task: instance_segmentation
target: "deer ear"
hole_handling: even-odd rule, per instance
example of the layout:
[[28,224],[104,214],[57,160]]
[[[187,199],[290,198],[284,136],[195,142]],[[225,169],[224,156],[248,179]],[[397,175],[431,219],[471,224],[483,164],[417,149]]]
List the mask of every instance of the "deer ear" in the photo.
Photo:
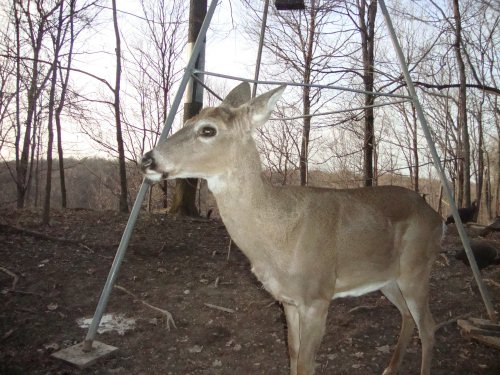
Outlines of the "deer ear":
[[269,118],[271,114],[275,108],[277,102],[281,97],[287,85],[283,85],[279,87],[261,95],[252,100],[248,105],[249,107],[250,121],[253,128],[259,127],[265,123]]
[[251,96],[250,90],[250,86],[248,82],[243,82],[230,91],[230,93],[226,97],[220,105],[231,108],[236,108],[246,103],[250,100]]

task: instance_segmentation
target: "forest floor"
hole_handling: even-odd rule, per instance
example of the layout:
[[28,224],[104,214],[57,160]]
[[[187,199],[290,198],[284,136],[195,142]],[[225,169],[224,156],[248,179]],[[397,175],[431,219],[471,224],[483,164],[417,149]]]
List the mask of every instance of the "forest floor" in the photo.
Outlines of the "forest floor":
[[[141,214],[117,280],[118,288],[113,289],[107,310],[123,323],[129,318],[135,322],[133,329],[103,333],[98,336],[99,341],[118,347],[118,351],[82,371],[51,357],[51,353],[82,341],[87,331],[77,324],[78,319],[92,317],[128,217],[112,211],[69,210],[54,211],[50,227],[40,227],[38,211],[0,211],[0,374],[170,374],[174,375],[201,374],[288,374],[288,359],[286,345],[286,325],[282,309],[262,287],[251,272],[249,262],[238,249],[233,249],[228,257],[229,237],[222,222],[216,220],[175,218],[162,214]],[[432,374],[445,375],[500,374],[500,351],[463,337],[455,321],[458,316],[487,317],[480,297],[469,284],[472,274],[469,268],[452,257],[453,252],[460,247],[458,237],[451,229],[443,249],[434,266],[431,281],[431,309],[437,322],[446,322],[437,332]],[[317,374],[380,374],[388,363],[399,332],[400,314],[379,292],[356,298],[337,299],[331,304],[326,333],[317,358]],[[420,342],[415,331],[400,373],[418,374],[420,365]],[[500,282],[500,268],[491,267],[483,271],[484,278]],[[500,310],[500,288],[489,286],[496,309]],[[171,312],[176,328],[169,323],[166,315],[151,306]],[[486,239],[500,247],[500,236],[495,234]]]

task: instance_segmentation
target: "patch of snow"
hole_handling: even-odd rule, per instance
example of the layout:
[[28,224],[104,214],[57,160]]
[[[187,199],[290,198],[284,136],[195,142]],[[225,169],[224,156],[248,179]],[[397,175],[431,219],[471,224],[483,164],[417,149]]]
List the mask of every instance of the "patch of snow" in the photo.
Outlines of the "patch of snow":
[[[120,335],[124,335],[126,331],[134,329],[136,321],[134,318],[127,318],[122,314],[110,314],[112,313],[103,315],[97,331],[100,334],[107,332],[111,332],[115,331]],[[76,320],[80,328],[87,329],[89,328],[93,318],[81,318]]]

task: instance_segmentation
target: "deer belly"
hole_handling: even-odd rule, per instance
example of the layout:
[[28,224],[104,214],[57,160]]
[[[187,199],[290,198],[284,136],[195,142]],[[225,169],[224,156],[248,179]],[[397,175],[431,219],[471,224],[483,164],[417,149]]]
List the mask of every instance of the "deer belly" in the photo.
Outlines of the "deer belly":
[[287,294],[282,285],[277,278],[273,276],[269,273],[261,270],[257,270],[256,267],[252,267],[252,271],[256,276],[266,290],[277,300],[284,303],[292,304],[296,304],[296,301]]
[[379,290],[388,284],[391,281],[385,281],[381,282],[377,282],[369,283],[352,287],[347,286],[343,287],[344,286],[336,284],[335,292],[332,299],[346,297],[356,297],[375,291]]

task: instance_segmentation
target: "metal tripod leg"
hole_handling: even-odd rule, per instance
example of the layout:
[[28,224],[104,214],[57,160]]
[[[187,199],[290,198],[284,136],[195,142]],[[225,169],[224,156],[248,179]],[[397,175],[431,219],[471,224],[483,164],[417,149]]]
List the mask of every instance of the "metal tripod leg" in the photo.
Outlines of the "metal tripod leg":
[[[98,342],[97,349],[92,347],[97,331],[101,319],[108,302],[110,294],[118,274],[120,266],[126,252],[132,232],[133,230],[143,202],[150,185],[146,180],[144,180],[139,190],[116,254],[105,284],[84,342],[70,348],[65,349],[54,354],[55,357],[77,365],[79,367],[84,367],[89,365],[95,361],[96,357],[100,357],[112,350],[117,350],[113,347],[103,348],[103,344]],[[176,95],[173,102],[158,142],[163,142],[167,137],[170,130],[187,85],[191,77],[197,59],[205,40],[206,34],[217,5],[218,0],[212,0],[194,46]],[[100,348],[101,351],[95,355],[87,355],[93,350],[97,350]],[[79,361],[75,358],[75,351],[81,353],[82,355]]]
[[389,14],[385,5],[385,0],[379,0],[379,4],[391,37],[402,71],[420,123],[433,159],[434,165],[439,175],[446,196],[449,202],[455,222],[474,276],[479,288],[484,303],[489,316],[492,322],[497,322],[497,317],[492,302],[491,297],[483,282],[476,262],[470,246],[470,242],[458,212],[457,206],[435,147],[422,107],[420,103],[403,54],[400,46]]

